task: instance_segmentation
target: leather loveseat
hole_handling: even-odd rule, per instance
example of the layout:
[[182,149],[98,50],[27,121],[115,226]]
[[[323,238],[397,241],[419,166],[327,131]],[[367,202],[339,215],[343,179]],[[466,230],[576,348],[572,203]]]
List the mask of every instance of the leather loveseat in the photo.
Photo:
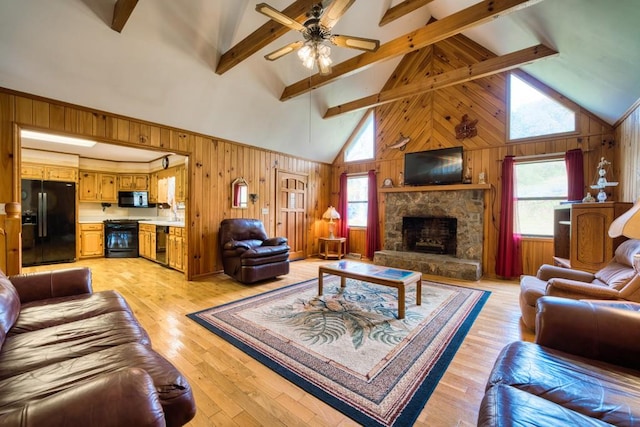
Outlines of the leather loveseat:
[[515,342],[506,346],[498,357],[489,378],[485,395],[480,407],[478,426],[640,426],[640,304],[622,301],[578,300],[546,296],[538,299],[535,343]]
[[92,292],[91,273],[87,267],[19,275],[8,277],[0,271],[0,425],[5,426],[181,426],[195,416],[195,403],[188,382],[172,364],[152,349],[148,335],[135,318],[126,301],[116,291]]
[[257,219],[226,219],[221,222],[219,236],[224,272],[239,281],[247,284],[288,274],[289,270],[289,248],[286,238],[280,237],[268,238],[263,223]]
[[539,269],[536,276],[523,275],[520,280],[521,291],[519,299],[523,322],[529,329],[534,330],[535,326],[537,300],[544,295],[558,296],[567,298],[582,299],[625,300],[629,301],[640,302],[640,240],[632,239],[625,241],[617,247],[614,258],[603,268],[594,273],[543,264]]

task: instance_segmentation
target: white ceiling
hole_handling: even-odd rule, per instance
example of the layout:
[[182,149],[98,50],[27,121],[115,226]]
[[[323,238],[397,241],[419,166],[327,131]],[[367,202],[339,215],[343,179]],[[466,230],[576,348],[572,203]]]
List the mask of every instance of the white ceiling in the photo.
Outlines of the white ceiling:
[[[223,75],[214,73],[220,55],[265,22],[267,18],[255,11],[256,0],[140,0],[121,34],[110,29],[114,0],[1,0],[0,5],[0,86],[167,125],[319,161],[331,163],[364,113],[353,112],[325,120],[321,118],[326,108],[379,92],[401,58],[388,61],[286,102],[278,101],[283,88],[310,75],[293,54],[273,62],[266,61],[262,56],[301,37],[298,33],[290,32]],[[560,56],[524,67],[526,71],[611,124],[620,118],[640,97],[640,8],[637,0],[545,0],[463,33],[499,55],[542,43],[559,51]],[[377,26],[380,18],[389,6],[399,2],[387,0],[358,0],[334,27],[334,33],[376,38],[384,43],[426,24],[431,15],[439,20],[480,0],[438,0],[384,27]],[[338,63],[359,52],[336,47],[332,49],[333,62]],[[269,4],[281,11],[293,0],[271,0]]]

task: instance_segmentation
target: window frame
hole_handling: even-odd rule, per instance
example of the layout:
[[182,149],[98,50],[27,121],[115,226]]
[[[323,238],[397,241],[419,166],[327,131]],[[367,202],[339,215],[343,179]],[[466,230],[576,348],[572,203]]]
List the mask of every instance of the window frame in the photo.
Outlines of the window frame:
[[[564,162],[564,157],[560,154],[556,154],[549,156],[527,156],[515,159],[514,170],[514,177],[518,176],[515,168],[520,164],[522,164],[556,162]],[[520,201],[541,201],[556,200],[561,202],[567,201],[568,194],[563,197],[559,196],[541,197],[517,197],[517,180],[516,178],[514,189],[514,203],[516,204]],[[514,224],[514,229],[522,238],[531,239],[553,239],[554,237],[553,230],[550,235],[534,234],[522,233],[517,226],[517,224]],[[514,221],[519,222],[519,215],[514,215]],[[566,172],[566,165],[565,167],[565,174]]]
[[[536,80],[524,72],[518,70],[514,70],[506,74],[506,114],[505,139],[506,143],[513,143],[530,142],[553,139],[559,139],[569,136],[575,136],[581,134],[580,127],[581,124],[580,115],[581,108],[576,104],[563,97],[559,94]],[[552,133],[543,135],[511,139],[510,135],[511,125],[511,76],[515,76],[539,92],[568,109],[573,111],[575,119],[575,130],[566,132],[556,133]]]
[[[358,123],[345,145],[343,153],[343,162],[350,164],[354,164],[360,162],[367,162],[375,159],[376,155],[376,124],[374,110],[372,107],[364,115]],[[364,130],[369,120],[371,120],[373,128],[372,155],[371,157],[357,160],[347,160],[347,153],[350,147],[357,141]]]
[[[346,196],[347,200],[347,211],[345,220],[347,221],[347,227],[350,229],[366,229],[368,226],[368,222],[364,225],[351,225],[349,222],[349,207],[351,203],[364,203],[367,207],[368,212],[368,199],[352,202],[350,199],[348,189],[349,185],[348,184],[349,179],[365,179],[367,183],[367,192],[368,190],[368,175],[365,173],[356,173],[352,174],[347,174],[347,192]],[[367,218],[365,216],[365,222],[367,222]]]

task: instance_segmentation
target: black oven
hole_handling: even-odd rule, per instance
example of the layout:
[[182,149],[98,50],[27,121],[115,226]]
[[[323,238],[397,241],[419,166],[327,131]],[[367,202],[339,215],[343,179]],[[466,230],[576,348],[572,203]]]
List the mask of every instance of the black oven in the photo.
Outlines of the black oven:
[[138,242],[138,222],[133,220],[104,220],[105,246],[105,257],[124,258],[139,257]]

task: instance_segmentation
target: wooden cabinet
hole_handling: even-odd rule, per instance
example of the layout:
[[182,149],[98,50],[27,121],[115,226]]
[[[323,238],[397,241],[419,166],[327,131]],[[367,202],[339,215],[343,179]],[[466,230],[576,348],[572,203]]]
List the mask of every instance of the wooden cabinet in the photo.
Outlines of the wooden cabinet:
[[554,213],[555,222],[554,227],[554,259],[558,265],[586,271],[594,272],[605,266],[613,257],[615,249],[626,238],[619,238],[613,239],[608,236],[608,229],[613,220],[629,209],[633,203],[617,202],[606,202],[602,203],[578,203],[557,207]]
[[145,258],[150,259],[155,261],[156,255],[156,229],[155,225],[149,224],[139,224],[139,255]]
[[80,229],[79,258],[101,257],[104,256],[104,242],[103,223],[91,223],[89,224],[80,224]]
[[125,191],[146,191],[149,187],[148,183],[149,179],[148,175],[144,174],[120,174],[118,177],[118,189]]
[[168,203],[168,178],[160,178],[159,180],[158,178],[157,193],[157,203]]
[[186,169],[185,165],[181,165],[176,167],[175,184],[175,198],[177,202],[185,202],[186,198],[187,188],[187,184]]
[[78,181],[78,172],[77,168],[71,167],[48,165],[28,163],[22,163],[21,168],[21,177],[25,179],[40,179],[53,181],[76,182]]
[[168,264],[170,267],[180,271],[184,271],[186,247],[185,241],[184,230],[182,227],[169,227],[169,233],[167,247],[167,252]]
[[149,177],[149,190],[148,199],[149,203],[157,203],[158,201],[158,174],[156,173],[152,173]]
[[80,171],[79,182],[79,201],[87,201],[108,202],[113,203],[117,202],[117,179],[115,174],[102,173],[90,171]]

